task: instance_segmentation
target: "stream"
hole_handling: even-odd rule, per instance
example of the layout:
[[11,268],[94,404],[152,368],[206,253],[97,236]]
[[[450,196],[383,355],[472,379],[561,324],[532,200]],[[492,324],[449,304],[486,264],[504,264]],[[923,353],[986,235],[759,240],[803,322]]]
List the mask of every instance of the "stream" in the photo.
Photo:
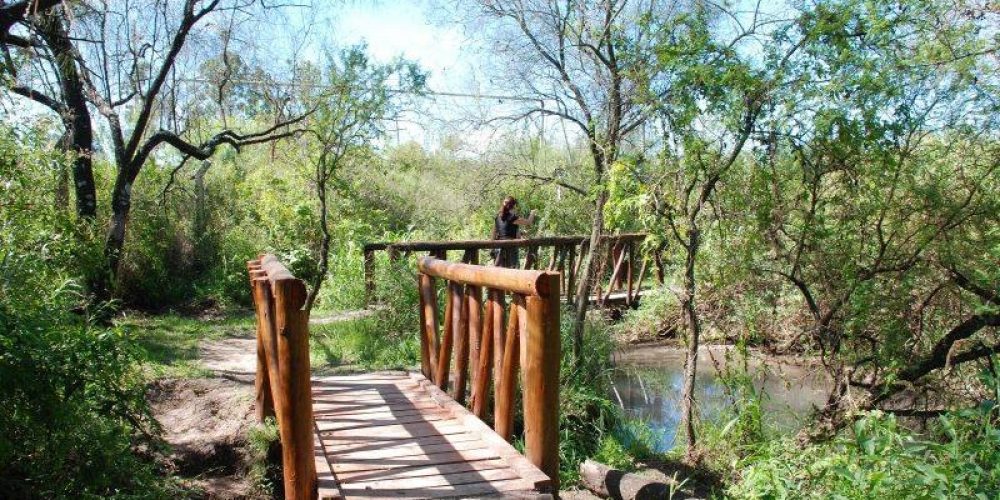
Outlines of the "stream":
[[[657,451],[665,451],[674,447],[681,414],[680,402],[683,385],[684,352],[680,347],[636,347],[617,354],[615,358],[616,371],[612,376],[612,400],[622,405],[629,415],[648,424],[653,433]],[[754,388],[764,396],[763,407],[767,425],[789,432],[796,431],[815,406],[821,406],[825,400],[828,381],[821,369],[808,367],[791,359],[778,359],[752,354],[748,362],[748,371],[752,375]],[[727,348],[722,345],[699,350],[695,395],[701,419],[718,422],[732,399],[721,381],[711,355],[724,367]]]

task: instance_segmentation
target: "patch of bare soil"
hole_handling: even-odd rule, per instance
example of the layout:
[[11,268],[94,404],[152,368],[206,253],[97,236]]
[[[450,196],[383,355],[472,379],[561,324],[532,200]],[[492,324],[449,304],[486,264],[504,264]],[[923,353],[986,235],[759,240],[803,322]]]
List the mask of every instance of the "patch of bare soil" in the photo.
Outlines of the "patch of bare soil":
[[242,380],[249,378],[252,382],[256,369],[257,358],[256,349],[256,339],[251,337],[235,337],[219,340],[203,342],[199,347],[199,361],[207,369],[219,375]]
[[224,378],[165,380],[152,383],[147,393],[154,415],[163,427],[163,438],[170,446],[170,455],[166,457],[167,467],[178,476],[189,479],[189,485],[203,492],[203,498],[218,499],[254,498],[253,486],[248,478],[247,430],[253,423],[252,404],[252,385]]

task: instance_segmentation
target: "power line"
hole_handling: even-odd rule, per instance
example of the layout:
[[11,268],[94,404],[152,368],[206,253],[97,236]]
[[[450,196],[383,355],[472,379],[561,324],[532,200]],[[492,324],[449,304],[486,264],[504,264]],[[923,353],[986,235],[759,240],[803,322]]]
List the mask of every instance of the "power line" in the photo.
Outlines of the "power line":
[[[447,91],[438,91],[427,89],[419,91],[404,89],[388,89],[393,93],[417,95],[425,95],[479,99],[491,99],[543,103],[545,99],[513,95],[493,94],[477,94]],[[240,79],[228,79],[226,83],[250,85],[311,89],[335,89],[337,86],[320,83],[286,82]],[[201,83],[218,84],[218,81],[205,78],[179,78],[174,81],[189,83]]]

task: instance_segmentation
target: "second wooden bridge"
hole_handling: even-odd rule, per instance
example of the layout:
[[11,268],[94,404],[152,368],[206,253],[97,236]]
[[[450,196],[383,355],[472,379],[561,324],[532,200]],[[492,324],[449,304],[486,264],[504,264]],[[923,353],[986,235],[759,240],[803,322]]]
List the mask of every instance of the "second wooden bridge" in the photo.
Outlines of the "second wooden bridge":
[[371,303],[376,297],[375,281],[376,252],[384,252],[391,263],[422,252],[441,260],[449,260],[449,252],[461,252],[461,262],[471,264],[494,260],[481,260],[482,253],[502,249],[524,249],[517,267],[527,270],[543,269],[560,274],[563,300],[572,303],[581,269],[586,258],[592,258],[596,267],[593,288],[594,294],[588,298],[590,302],[600,307],[608,305],[636,306],[643,291],[642,286],[649,270],[659,284],[663,284],[662,246],[647,244],[649,237],[646,233],[602,234],[597,252],[591,252],[589,236],[551,236],[505,240],[413,241],[368,243],[363,246],[366,289],[366,302]]
[[[285,497],[291,499],[338,498],[549,498],[558,488],[558,448],[560,336],[559,327],[560,273],[518,270],[454,263],[427,257],[419,261],[421,371],[417,373],[373,373],[313,378],[310,371],[307,312],[303,310],[306,288],[272,255],[248,263],[257,320],[256,416],[260,420],[275,416],[281,441]],[[518,386],[521,390],[523,421],[514,420]],[[516,434],[523,435],[524,455],[509,444]],[[438,305],[438,281],[442,281],[444,304]]]

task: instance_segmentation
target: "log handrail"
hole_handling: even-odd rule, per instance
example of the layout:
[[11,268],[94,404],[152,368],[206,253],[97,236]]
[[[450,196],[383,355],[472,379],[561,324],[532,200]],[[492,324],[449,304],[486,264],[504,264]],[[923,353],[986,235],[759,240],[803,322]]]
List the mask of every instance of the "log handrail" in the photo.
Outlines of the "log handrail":
[[[589,236],[550,236],[544,237],[508,240],[405,241],[368,243],[363,246],[365,291],[366,304],[372,304],[375,293],[375,251],[386,251],[390,261],[398,261],[400,257],[416,252],[427,252],[433,257],[448,261],[448,251],[463,251],[463,262],[469,259],[478,262],[479,251],[499,249],[526,248],[523,263],[524,269],[535,269],[543,265],[550,271],[558,271],[561,275],[561,287],[564,300],[571,303],[575,300],[576,286],[583,261],[588,258],[590,253]],[[636,252],[636,246],[644,242],[648,236],[643,232],[601,236],[601,248],[608,249],[607,263],[604,256],[594,257],[600,279],[594,284],[595,300],[600,307],[606,305],[615,291],[623,291],[626,305],[633,306],[637,304],[643,279],[647,276],[643,270],[635,280],[634,267],[641,261],[640,266],[644,271],[650,261],[657,267],[655,277],[659,283],[663,283],[663,264],[661,256],[662,247],[653,249],[648,256],[643,252]]]
[[310,363],[308,337],[308,313],[302,309],[307,295],[304,282],[294,277],[274,255],[264,255],[247,263],[257,321],[257,367],[255,384],[256,418],[261,423],[268,417],[276,417],[281,442],[285,499],[309,500],[317,498],[317,472],[314,459],[313,420]]
[[[430,241],[378,242],[368,243],[363,246],[363,251],[370,251],[394,249],[398,251],[439,251],[462,250],[480,250],[498,248],[520,248],[538,246],[577,245],[590,241],[590,236],[581,235],[577,236],[554,236],[530,238],[501,240],[466,240]],[[647,233],[625,233],[613,235],[603,235],[602,239],[642,241],[647,237]]]
[[[510,269],[475,265],[475,253],[468,248],[461,264],[428,257],[419,260],[421,370],[425,377],[461,404],[466,404],[466,393],[470,394],[472,414],[485,421],[492,401],[494,431],[508,442],[513,436],[515,395],[519,370],[523,396],[525,456],[550,478],[553,491],[558,489],[559,450],[560,289],[562,276],[557,272]],[[446,287],[443,322],[438,320],[436,279],[444,279]],[[511,294],[506,324],[504,320],[506,294]]]

